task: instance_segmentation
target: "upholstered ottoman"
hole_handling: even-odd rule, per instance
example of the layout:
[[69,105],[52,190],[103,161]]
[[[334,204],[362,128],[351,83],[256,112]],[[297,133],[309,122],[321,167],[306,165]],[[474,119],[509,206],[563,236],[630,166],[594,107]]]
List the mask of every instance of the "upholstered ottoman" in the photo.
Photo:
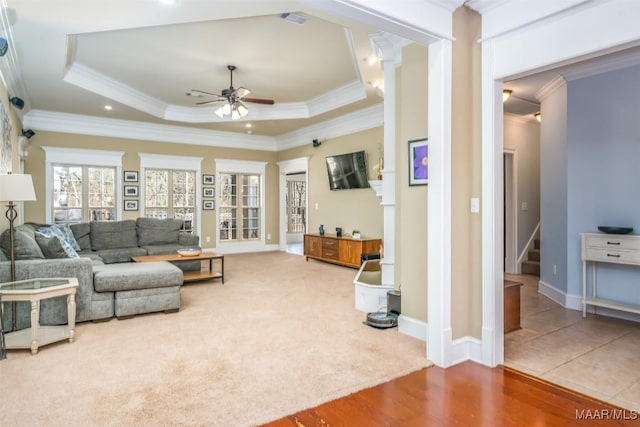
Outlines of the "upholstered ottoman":
[[96,292],[115,292],[115,302],[114,306],[115,316],[119,318],[128,317],[139,314],[161,311],[169,312],[180,310],[180,287],[183,282],[183,271],[169,262],[149,262],[147,263],[124,263],[108,264],[94,267],[94,287]]

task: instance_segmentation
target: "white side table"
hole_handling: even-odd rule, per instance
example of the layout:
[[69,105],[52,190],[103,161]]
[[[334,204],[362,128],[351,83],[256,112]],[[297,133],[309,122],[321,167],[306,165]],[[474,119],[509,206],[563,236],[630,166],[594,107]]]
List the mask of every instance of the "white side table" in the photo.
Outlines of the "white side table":
[[[26,329],[12,332],[5,332],[6,349],[30,349],[34,356],[38,351],[38,347],[66,339],[70,342],[74,342],[76,306],[75,299],[78,282],[76,278],[44,278],[42,279],[31,279],[12,282],[0,283],[0,292],[3,302],[20,301],[31,301],[31,327]],[[39,321],[40,301],[44,299],[67,295],[68,324],[56,326],[40,326]]]

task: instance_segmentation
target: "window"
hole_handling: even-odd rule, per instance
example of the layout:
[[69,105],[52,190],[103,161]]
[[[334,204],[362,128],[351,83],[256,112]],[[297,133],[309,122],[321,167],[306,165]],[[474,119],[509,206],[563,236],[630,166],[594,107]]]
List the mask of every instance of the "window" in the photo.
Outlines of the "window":
[[75,223],[93,220],[122,220],[122,159],[124,152],[118,151],[42,146],[45,156],[46,167],[45,171],[45,210],[47,223]]
[[261,176],[256,174],[242,174],[220,173],[220,200],[219,207],[220,229],[220,241],[246,240],[256,240],[261,238]]
[[196,171],[190,170],[145,169],[145,216],[162,219],[167,218],[176,218],[185,221],[184,229],[192,232],[194,225],[196,202]]
[[108,221],[116,219],[116,167],[58,165],[54,163],[53,170],[52,218],[54,223],[77,223],[91,221]]

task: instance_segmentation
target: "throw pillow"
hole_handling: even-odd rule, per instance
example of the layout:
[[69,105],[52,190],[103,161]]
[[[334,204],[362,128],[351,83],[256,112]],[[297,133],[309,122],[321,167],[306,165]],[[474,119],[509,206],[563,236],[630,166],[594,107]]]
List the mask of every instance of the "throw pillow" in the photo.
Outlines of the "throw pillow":
[[35,239],[38,244],[44,255],[46,259],[65,258],[69,258],[61,243],[59,238],[56,236],[51,235],[51,236],[44,235],[43,233],[37,232],[35,234]]
[[75,238],[73,233],[69,225],[70,224],[58,224],[54,225],[56,227],[61,231],[64,238],[73,248],[76,251],[80,251],[81,249],[78,243]]
[[60,237],[61,232],[54,227],[44,227],[35,233],[36,242],[37,242],[46,258],[78,258],[79,256],[73,248],[65,239]]

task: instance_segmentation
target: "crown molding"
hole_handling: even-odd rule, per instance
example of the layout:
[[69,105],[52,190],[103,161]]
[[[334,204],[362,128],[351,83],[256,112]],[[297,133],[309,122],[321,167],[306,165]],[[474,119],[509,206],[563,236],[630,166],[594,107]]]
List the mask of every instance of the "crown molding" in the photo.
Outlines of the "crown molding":
[[173,143],[247,149],[267,151],[277,151],[276,139],[270,137],[192,128],[180,126],[157,124],[63,113],[39,110],[33,110],[25,115],[24,122],[26,127],[47,131],[121,138],[126,138],[149,141],[157,141]]
[[549,82],[542,87],[536,94],[536,98],[541,102],[547,97],[558,89],[565,86],[567,82],[563,76],[559,75]]
[[332,119],[303,128],[281,135],[276,138],[277,144],[277,151],[285,150],[301,146],[308,145],[310,140],[317,139],[321,140],[338,137],[373,128],[383,126],[384,122],[384,110],[382,102],[373,106],[366,108]]
[[640,55],[637,51],[633,50],[632,51],[609,55],[605,58],[598,58],[590,61],[582,66],[582,64],[575,68],[563,73],[563,76],[567,82],[604,73],[623,69],[629,67],[640,65]]
[[532,114],[525,115],[521,115],[510,113],[504,113],[504,121],[520,124],[539,124],[539,123]]
[[[177,121],[188,123],[217,123],[232,120],[228,118],[221,119],[214,114],[216,107],[212,106],[204,107],[188,107],[166,103],[160,100],[77,62],[68,65],[64,81],[153,116],[166,120]],[[366,93],[363,83],[357,79],[349,83],[303,102],[277,103],[271,106],[259,105],[253,105],[249,108],[250,114],[240,121],[257,120],[278,120],[304,118],[310,118],[366,98]]]
[[39,130],[75,134],[91,135],[173,143],[268,151],[278,151],[305,145],[314,138],[333,138],[383,125],[383,102],[373,106],[356,111],[337,118],[318,123],[277,137],[273,137],[193,128],[189,127],[148,123],[38,110],[29,111],[24,118],[24,127]]
[[493,9],[500,7],[513,0],[467,0],[464,4],[477,12],[481,14],[488,12]]

